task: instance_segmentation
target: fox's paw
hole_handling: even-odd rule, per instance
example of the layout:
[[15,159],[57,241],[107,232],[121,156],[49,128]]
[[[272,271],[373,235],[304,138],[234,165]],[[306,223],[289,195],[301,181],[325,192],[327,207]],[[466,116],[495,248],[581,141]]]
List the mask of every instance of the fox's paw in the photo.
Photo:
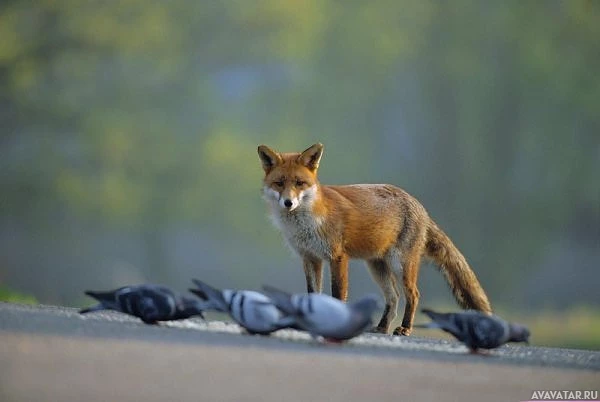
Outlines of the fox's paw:
[[397,327],[393,332],[394,335],[407,336],[408,336],[411,334],[412,330],[412,328],[408,328],[401,326],[399,327]]
[[382,327],[377,326],[372,328],[368,331],[366,331],[370,333],[383,334],[387,334],[387,329],[388,328]]

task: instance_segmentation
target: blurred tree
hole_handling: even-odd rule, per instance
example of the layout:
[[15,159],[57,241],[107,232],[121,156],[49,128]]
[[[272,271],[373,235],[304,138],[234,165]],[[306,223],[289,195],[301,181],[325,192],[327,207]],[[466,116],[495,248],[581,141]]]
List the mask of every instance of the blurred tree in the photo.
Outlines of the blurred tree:
[[[0,53],[1,191],[0,228],[23,225],[36,234],[36,243],[67,250],[76,237],[69,224],[98,231],[134,233],[143,245],[145,275],[157,281],[170,281],[169,235],[189,225],[210,234],[234,260],[253,248],[276,256],[281,243],[265,236],[265,213],[259,194],[261,172],[255,149],[260,142],[285,150],[300,149],[320,140],[327,146],[321,173],[323,182],[393,182],[416,194],[466,254],[494,298],[508,303],[507,289],[517,292],[516,277],[543,275],[543,256],[556,244],[574,242],[594,253],[600,242],[600,190],[595,176],[600,167],[600,52],[600,4],[589,0],[520,2],[422,1],[339,2],[331,0],[289,1],[168,2],[131,0],[86,3],[72,1],[4,2],[0,5]],[[3,270],[16,271],[15,264],[0,263]],[[249,275],[234,266],[231,275]],[[258,263],[246,269],[263,272]],[[79,251],[92,259],[93,252]]]

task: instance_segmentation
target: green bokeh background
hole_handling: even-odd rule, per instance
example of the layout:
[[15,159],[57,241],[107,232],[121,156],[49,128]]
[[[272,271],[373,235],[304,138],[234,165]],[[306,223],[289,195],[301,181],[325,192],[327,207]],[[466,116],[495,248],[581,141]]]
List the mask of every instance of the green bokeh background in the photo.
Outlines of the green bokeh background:
[[[87,303],[81,291],[139,282],[159,282],[185,290],[192,275],[219,286],[255,288],[267,282],[296,291],[305,290],[299,260],[288,250],[268,220],[260,193],[262,172],[255,148],[262,142],[282,151],[299,151],[318,141],[326,144],[319,175],[323,183],[385,182],[399,185],[417,197],[468,258],[495,306],[509,315],[558,317],[568,310],[596,317],[600,303],[600,30],[600,2],[588,0],[554,1],[335,1],[331,0],[167,1],[128,0],[96,2],[6,1],[0,5],[0,285],[35,297],[39,302],[72,305]],[[420,283],[423,305],[456,307],[438,271],[423,267]],[[350,298],[378,290],[359,261],[352,265]],[[597,333],[597,323],[584,327],[582,334]]]

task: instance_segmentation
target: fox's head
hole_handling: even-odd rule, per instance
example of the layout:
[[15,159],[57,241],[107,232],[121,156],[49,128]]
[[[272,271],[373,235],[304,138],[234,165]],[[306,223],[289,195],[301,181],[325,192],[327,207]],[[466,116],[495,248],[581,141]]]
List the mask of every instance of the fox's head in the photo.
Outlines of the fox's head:
[[265,174],[263,182],[263,195],[274,207],[291,212],[298,208],[310,207],[318,194],[318,188],[317,171],[323,151],[323,145],[319,143],[313,145],[301,153],[279,153],[264,145],[258,146],[258,152]]

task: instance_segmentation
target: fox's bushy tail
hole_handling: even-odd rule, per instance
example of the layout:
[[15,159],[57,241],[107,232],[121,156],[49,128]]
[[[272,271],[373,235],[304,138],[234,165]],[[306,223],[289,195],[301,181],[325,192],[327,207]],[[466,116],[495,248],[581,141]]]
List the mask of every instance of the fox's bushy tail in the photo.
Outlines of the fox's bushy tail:
[[446,234],[432,221],[431,221],[427,231],[426,251],[428,256],[434,260],[446,278],[455,297],[460,306],[466,309],[473,309],[488,313],[492,311],[489,301],[476,276],[469,266],[465,258],[455,246]]

